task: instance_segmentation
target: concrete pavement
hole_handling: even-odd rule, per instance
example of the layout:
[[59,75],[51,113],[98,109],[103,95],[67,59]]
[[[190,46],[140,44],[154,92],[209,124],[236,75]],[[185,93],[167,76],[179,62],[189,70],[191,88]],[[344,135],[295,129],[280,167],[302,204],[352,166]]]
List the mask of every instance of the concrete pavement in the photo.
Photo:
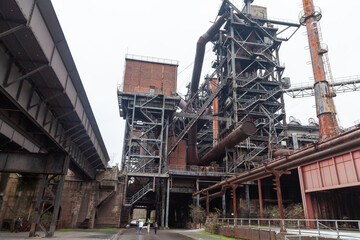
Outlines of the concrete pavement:
[[[62,240],[92,240],[96,239],[111,240],[117,240],[122,230],[114,230],[110,231],[74,231],[62,232],[56,231],[53,238],[51,239]],[[29,232],[12,233],[13,232],[0,232],[0,239],[3,240],[9,240],[36,239],[40,239],[44,238],[44,234],[40,231],[39,232],[38,231],[39,237],[32,238],[28,238]]]
[[[198,232],[203,230],[184,230],[180,229],[174,230],[158,230],[156,236],[153,229],[148,234],[145,227],[141,233],[137,233],[137,228],[131,228],[127,229],[122,229],[110,231],[74,231],[62,232],[56,231],[52,239],[57,240],[92,240],[96,239],[111,240],[161,240],[159,239],[167,240],[171,239],[172,240],[213,240],[218,239],[212,237],[203,235]],[[0,240],[21,240],[25,239],[29,240],[28,236],[28,232],[15,233],[7,232],[0,232]],[[40,237],[34,239],[40,239],[44,238],[44,234],[41,232],[39,232]]]

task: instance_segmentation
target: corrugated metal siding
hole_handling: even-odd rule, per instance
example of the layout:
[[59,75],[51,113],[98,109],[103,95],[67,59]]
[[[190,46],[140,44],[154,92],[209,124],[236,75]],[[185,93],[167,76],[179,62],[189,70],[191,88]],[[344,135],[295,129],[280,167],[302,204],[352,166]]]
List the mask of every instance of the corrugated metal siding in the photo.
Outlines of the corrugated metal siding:
[[349,152],[336,156],[322,160],[318,162],[301,167],[302,172],[304,177],[304,183],[305,191],[308,192],[319,191],[333,189],[342,187],[359,186],[360,184],[360,149],[355,151]]

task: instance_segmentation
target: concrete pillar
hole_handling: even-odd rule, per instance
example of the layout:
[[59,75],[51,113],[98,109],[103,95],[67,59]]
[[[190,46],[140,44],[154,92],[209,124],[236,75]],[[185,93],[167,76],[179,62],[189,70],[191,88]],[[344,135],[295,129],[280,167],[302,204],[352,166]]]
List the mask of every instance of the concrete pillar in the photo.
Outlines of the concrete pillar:
[[222,211],[224,218],[226,215],[226,190],[224,194],[222,197]]
[[170,178],[168,178],[167,183],[167,192],[166,207],[166,214],[165,223],[165,227],[168,228],[168,224],[169,212],[169,205],[170,189]]
[[165,211],[166,197],[165,193],[166,191],[166,187],[165,180],[161,180],[162,186],[162,196],[161,213],[161,227],[164,227],[165,225]]
[[247,213],[247,217],[250,218],[250,200],[249,185],[247,184],[246,183],[245,188],[246,202],[247,210],[246,208]]

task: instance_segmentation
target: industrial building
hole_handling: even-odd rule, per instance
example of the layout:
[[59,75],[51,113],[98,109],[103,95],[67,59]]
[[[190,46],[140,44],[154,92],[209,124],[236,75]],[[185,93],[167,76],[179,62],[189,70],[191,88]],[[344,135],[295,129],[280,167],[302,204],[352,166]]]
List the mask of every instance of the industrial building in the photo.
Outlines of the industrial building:
[[[78,228],[121,227],[128,225],[133,218],[150,218],[158,221],[162,228],[193,228],[189,205],[204,206],[207,216],[219,208],[224,218],[266,218],[265,208],[276,206],[280,220],[286,218],[284,208],[297,204],[302,207],[302,219],[360,219],[360,212],[357,207],[360,195],[360,126],[342,130],[337,121],[333,99],[337,92],[358,91],[359,78],[334,82],[329,62],[327,46],[323,43],[319,23],[323,14],[311,0],[303,0],[303,8],[298,23],[269,18],[266,7],[253,4],[254,0],[245,0],[242,9],[229,0],[222,0],[214,23],[194,44],[196,51],[191,80],[184,97],[178,94],[178,61],[153,57],[127,54],[125,58],[124,76],[117,90],[119,113],[125,125],[121,167],[108,167],[109,157],[62,30],[50,1],[22,1],[12,0],[0,5],[0,230],[10,230],[17,215],[26,215],[31,228],[30,236],[41,230],[51,237],[56,227]],[[291,87],[291,79],[284,75],[285,66],[280,61],[280,47],[291,39],[301,26],[306,27],[314,76],[314,86]],[[303,125],[296,119],[286,115],[284,94],[295,97],[315,96],[317,119],[309,119],[309,124]],[[213,72],[201,79],[206,44],[211,44],[215,57],[211,65]],[[42,223],[45,218],[51,219],[48,227]],[[306,227],[313,227],[313,223],[308,222]]]
[[[322,13],[309,1],[304,1],[304,9],[298,23],[269,19],[265,7],[252,5],[252,1],[246,1],[242,10],[230,1],[223,1],[215,22],[197,43],[192,78],[185,98],[176,95],[176,74],[172,75],[170,69],[177,70],[177,61],[127,55],[123,85],[118,90],[120,114],[126,121],[122,166],[127,178],[125,208],[131,217],[132,209],[145,208],[149,217],[154,209],[157,219],[166,227],[185,227],[185,222],[190,222],[188,205],[193,204],[206,206],[207,214],[215,208],[221,209],[224,217],[263,217],[263,206],[278,204],[281,218],[285,217],[282,208],[293,203],[303,204],[305,218],[341,219],[345,217],[359,218],[357,211],[349,211],[358,197],[357,192],[341,186],[356,186],[357,182],[341,176],[358,176],[358,172],[350,175],[346,166],[356,165],[356,145],[345,147],[340,151],[334,149],[330,155],[315,153],[352,134],[357,130],[342,133],[338,125],[333,100],[336,92],[328,82],[333,80],[328,62],[327,49],[320,39],[318,28]],[[290,79],[283,75],[285,67],[279,62],[279,50],[282,44],[286,44],[302,24],[307,27],[315,81],[314,94],[316,99],[318,122],[311,118],[308,125],[301,125],[294,117],[287,122],[284,104],[284,94],[294,95],[305,92],[307,88],[292,89]],[[212,62],[213,72],[200,82],[205,46],[210,41],[217,59]],[[302,155],[310,159],[301,163],[276,165],[284,159],[297,159]],[[329,191],[336,196],[324,206],[323,201],[329,196]],[[337,205],[344,200],[349,207],[338,210]],[[273,188],[273,178],[276,183],[275,192]],[[351,197],[343,192],[352,192]],[[335,171],[338,177],[334,178]]]

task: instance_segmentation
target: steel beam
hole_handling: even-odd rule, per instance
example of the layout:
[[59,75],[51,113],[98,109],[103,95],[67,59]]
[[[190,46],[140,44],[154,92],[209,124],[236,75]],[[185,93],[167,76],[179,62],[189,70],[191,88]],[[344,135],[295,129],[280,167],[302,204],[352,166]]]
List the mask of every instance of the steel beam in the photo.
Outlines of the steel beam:
[[[34,63],[34,68],[26,70],[12,66],[12,70],[8,80],[3,81],[2,76],[3,69],[0,66],[0,85],[2,85],[2,91],[15,102],[21,105],[25,102],[31,102],[23,98],[29,98],[30,86],[24,79],[32,78],[34,73],[41,77],[41,70],[46,67],[53,72],[55,77],[49,80],[62,86],[61,90],[64,96],[68,98],[72,105],[77,118],[81,121],[84,129],[87,133],[104,166],[108,160],[108,156],[92,113],[89,106],[89,103],[82,87],[80,78],[77,72],[69,50],[57,20],[56,15],[49,1],[17,1],[11,0],[14,6],[18,8],[16,12],[18,18],[24,19],[26,26],[26,30],[20,31],[35,37],[33,39],[38,39],[36,44],[38,45],[46,59],[45,65],[39,67],[33,60],[37,56],[31,56],[32,52],[27,49],[27,47],[19,42],[10,43],[4,39],[4,46],[12,45],[11,51],[16,48],[21,48],[26,54],[20,59],[14,59],[19,61],[17,65],[21,66],[24,59]],[[43,128],[55,143],[59,144],[58,139],[54,138],[53,133],[53,122],[58,130],[57,119],[49,110],[47,104],[44,103],[34,104],[34,109],[30,109],[28,113],[36,123],[40,123],[38,118],[42,118],[46,115],[49,116],[45,120]],[[11,22],[13,17],[10,13],[11,9],[5,7],[2,10],[5,22]],[[0,56],[1,62],[8,62],[6,54],[0,50]],[[93,169],[88,169],[81,167],[88,176],[93,177]],[[35,92],[30,98],[37,102],[42,98]],[[43,91],[36,81],[32,81],[34,86],[40,93]],[[6,29],[6,34],[12,34],[16,29]],[[23,35],[12,35],[16,38],[20,38]],[[21,73],[29,71],[27,75]],[[69,155],[74,155],[70,151]],[[10,87],[7,83],[11,83]],[[38,26],[45,26],[44,28]]]
[[13,124],[8,121],[0,114],[0,134],[4,135],[6,137],[11,141],[17,143],[21,148],[25,149],[30,152],[35,153],[39,152],[41,148],[41,146],[35,142],[28,136],[21,131]]
[[0,153],[0,172],[26,173],[39,174],[67,174],[67,168],[64,154],[60,153],[43,154],[39,153]]

